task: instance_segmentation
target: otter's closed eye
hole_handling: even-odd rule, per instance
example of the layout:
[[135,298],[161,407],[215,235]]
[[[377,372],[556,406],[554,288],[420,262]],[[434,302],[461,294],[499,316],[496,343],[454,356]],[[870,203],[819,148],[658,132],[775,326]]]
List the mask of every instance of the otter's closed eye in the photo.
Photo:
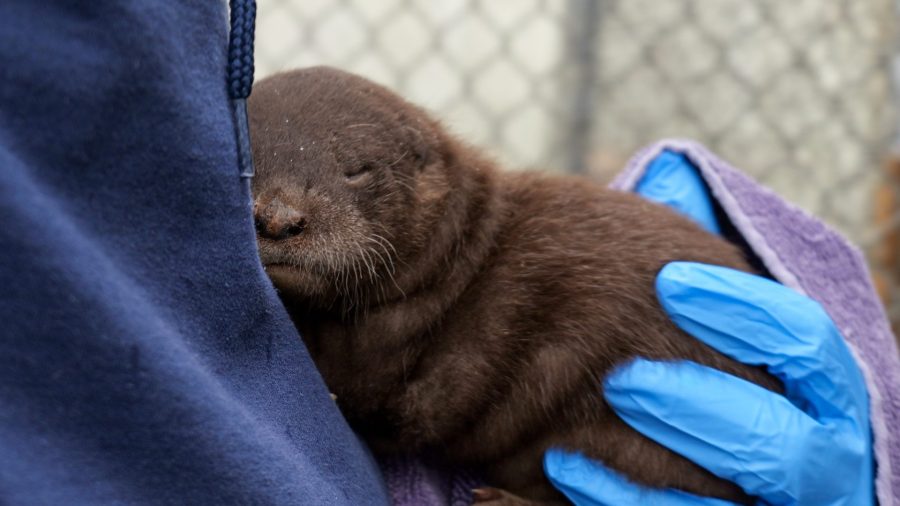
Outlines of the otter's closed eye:
[[364,163],[355,166],[345,171],[344,175],[348,180],[352,181],[360,179],[363,176],[371,172],[374,168],[373,164],[369,163]]

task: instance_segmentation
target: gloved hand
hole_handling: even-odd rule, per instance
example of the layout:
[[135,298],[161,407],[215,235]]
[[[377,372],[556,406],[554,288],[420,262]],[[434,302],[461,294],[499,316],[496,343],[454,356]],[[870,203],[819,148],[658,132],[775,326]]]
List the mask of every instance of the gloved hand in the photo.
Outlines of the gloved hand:
[[[639,359],[617,369],[604,380],[604,397],[623,420],[640,432],[739,486],[763,505],[873,505],[873,467],[867,393],[863,377],[834,323],[818,303],[773,281],[729,269],[680,261],[666,266],[657,277],[657,297],[676,324],[695,337],[735,359],[749,364],[764,365],[786,385],[785,397],[725,373],[690,362],[665,363]],[[725,501],[694,496],[680,491],[645,489],[579,454],[550,450],[543,461],[548,479],[578,506],[641,504],[661,506],[726,505]],[[651,166],[637,190],[647,198],[667,203],[696,219],[708,230],[717,230],[714,213],[701,178],[685,156],[665,151]]]

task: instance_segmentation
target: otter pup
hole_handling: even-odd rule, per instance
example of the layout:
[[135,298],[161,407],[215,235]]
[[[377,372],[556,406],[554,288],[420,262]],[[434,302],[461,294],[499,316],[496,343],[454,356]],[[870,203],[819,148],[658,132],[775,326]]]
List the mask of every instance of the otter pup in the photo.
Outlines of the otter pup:
[[350,424],[379,452],[435,452],[452,463],[480,470],[492,488],[479,490],[475,500],[505,504],[566,504],[542,473],[542,455],[550,446],[578,450],[643,485],[676,488],[700,495],[747,501],[740,489],[634,431],[614,415],[601,394],[602,380],[611,368],[637,356],[660,360],[689,359],[778,390],[778,382],[761,370],[730,360],[676,328],[658,304],[653,283],[659,270],[672,260],[696,261],[750,270],[740,250],[664,207],[580,178],[501,171],[479,152],[452,137],[424,111],[375,83],[332,68],[318,67],[275,75],[257,83],[249,100],[251,140],[257,173],[252,185],[260,256],[325,380]]

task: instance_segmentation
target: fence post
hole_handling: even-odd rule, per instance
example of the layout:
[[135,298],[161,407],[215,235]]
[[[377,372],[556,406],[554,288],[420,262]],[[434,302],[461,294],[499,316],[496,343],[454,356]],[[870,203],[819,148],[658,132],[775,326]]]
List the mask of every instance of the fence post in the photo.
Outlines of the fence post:
[[600,23],[601,8],[600,0],[568,0],[567,33],[568,34],[567,47],[568,58],[573,69],[570,120],[563,144],[568,146],[568,160],[566,164],[570,173],[583,174],[588,172],[588,161],[593,123],[593,117],[597,112],[594,107],[594,100],[597,77],[597,61],[595,49]]

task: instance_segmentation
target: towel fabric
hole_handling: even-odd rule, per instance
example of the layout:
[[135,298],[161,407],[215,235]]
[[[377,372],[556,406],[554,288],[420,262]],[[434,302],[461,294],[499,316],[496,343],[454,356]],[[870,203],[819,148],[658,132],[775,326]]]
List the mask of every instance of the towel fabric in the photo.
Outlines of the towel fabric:
[[259,263],[252,221],[248,180],[240,177],[237,137],[226,85],[227,14],[225,1],[1,0],[0,5],[0,355],[0,505],[238,504],[385,505],[389,501],[378,468],[341,417]]
[[[841,330],[865,376],[870,396],[872,428],[876,463],[876,495],[880,506],[900,506],[900,355],[882,306],[871,283],[865,261],[860,251],[839,234],[811,215],[783,200],[695,142],[679,140],[664,140],[640,151],[610,186],[618,190],[633,191],[652,160],[666,149],[685,154],[699,170],[716,201],[751,249],[778,281],[820,302]],[[462,474],[442,474],[427,470],[428,465],[412,460],[394,461],[386,478],[394,505],[464,505],[473,481],[470,476]]]

